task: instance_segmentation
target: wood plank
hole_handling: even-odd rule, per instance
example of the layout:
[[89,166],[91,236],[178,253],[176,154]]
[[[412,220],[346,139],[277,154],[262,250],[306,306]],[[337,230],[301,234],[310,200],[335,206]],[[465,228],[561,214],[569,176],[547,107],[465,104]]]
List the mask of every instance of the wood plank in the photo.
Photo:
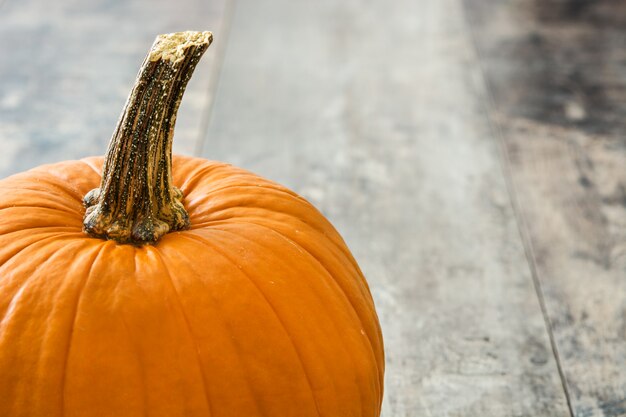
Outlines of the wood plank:
[[198,66],[182,104],[177,123],[175,151],[188,154],[193,153],[205,123],[202,119],[210,99],[211,76],[217,71],[216,51],[219,47],[226,0],[205,1],[197,0],[180,0],[173,2],[136,1],[132,2],[84,2],[76,0],[47,1],[43,0],[6,0],[0,16],[0,118],[0,138],[3,148],[0,158],[0,177],[45,163],[104,153],[139,66],[157,34],[183,30],[213,30],[216,41]]
[[573,414],[578,417],[626,416],[626,142],[624,134],[626,114],[626,2],[533,1],[465,0],[493,98],[492,117],[499,127],[509,161],[509,170],[519,203],[518,214],[523,224],[529,250],[533,253],[536,273],[546,304]]
[[461,0],[372,2],[323,0],[310,2],[240,0],[237,6],[203,156],[236,164],[280,182],[303,194],[326,214],[346,239],[370,282],[383,326],[387,353],[386,396],[382,413],[388,417],[421,416],[568,416],[566,402],[500,166],[499,149],[484,111],[485,89],[464,21]]

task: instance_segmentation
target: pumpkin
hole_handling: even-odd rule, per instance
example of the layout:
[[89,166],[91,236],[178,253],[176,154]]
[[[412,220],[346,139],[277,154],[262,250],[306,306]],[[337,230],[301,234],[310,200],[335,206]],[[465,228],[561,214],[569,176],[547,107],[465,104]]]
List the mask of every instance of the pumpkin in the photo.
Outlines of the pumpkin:
[[333,226],[308,201],[284,187],[229,164],[170,154],[176,113],[189,77],[212,38],[211,32],[184,32],[158,36],[142,66],[105,156],[42,166],[0,181],[0,415],[13,417],[96,416],[326,417],[379,416],[382,398],[384,365],[382,336],[369,288],[354,258]]

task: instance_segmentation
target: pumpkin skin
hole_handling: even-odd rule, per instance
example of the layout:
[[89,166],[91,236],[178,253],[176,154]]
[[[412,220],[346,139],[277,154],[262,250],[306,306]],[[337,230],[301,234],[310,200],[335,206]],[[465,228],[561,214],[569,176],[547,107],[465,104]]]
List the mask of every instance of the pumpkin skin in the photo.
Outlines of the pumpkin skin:
[[194,158],[173,156],[173,183],[183,191],[191,229],[168,233],[154,245],[135,246],[92,237],[83,233],[83,196],[101,183],[102,158],[92,158],[43,166],[0,181],[0,416],[26,417],[89,416],[334,417],[379,417],[383,391],[384,358],[382,337],[372,298],[362,273],[339,234],[311,204],[288,189],[246,171],[225,164]]

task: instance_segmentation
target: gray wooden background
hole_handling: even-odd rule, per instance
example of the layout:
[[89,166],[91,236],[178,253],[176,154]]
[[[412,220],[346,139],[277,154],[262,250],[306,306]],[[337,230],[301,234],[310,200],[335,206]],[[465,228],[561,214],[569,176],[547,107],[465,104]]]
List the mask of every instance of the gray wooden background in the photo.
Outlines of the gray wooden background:
[[2,177],[44,163],[103,153],[141,61],[156,34],[182,30],[213,30],[216,41],[196,71],[182,105],[174,145],[177,152],[230,162],[285,184],[311,200],[330,218],[349,244],[371,284],[385,336],[387,361],[384,417],[467,416],[478,417],[537,416],[626,417],[626,1],[614,0],[314,0],[195,0],[159,1],[0,0],[0,173]]

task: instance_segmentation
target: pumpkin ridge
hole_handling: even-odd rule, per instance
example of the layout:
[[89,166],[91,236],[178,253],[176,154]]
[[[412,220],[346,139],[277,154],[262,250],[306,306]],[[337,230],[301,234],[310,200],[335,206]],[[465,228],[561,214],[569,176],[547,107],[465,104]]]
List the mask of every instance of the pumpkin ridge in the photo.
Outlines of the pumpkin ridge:
[[[45,234],[51,234],[50,236],[46,236],[40,239],[36,239],[19,248],[13,252],[3,261],[0,258],[0,271],[1,273],[4,266],[5,268],[6,263],[13,259],[14,257],[19,255],[22,251],[27,249],[31,246],[38,243],[42,242],[46,240],[57,238],[70,238],[69,234],[79,234],[78,232],[67,232],[61,233],[54,231],[49,231]],[[6,233],[2,233],[1,237],[3,237],[13,233],[17,233],[26,230],[32,230],[40,228],[44,229],[47,226],[37,226],[39,227],[28,228],[24,229],[16,230]],[[3,278],[0,274],[0,282]],[[82,238],[82,232],[79,237]],[[0,238],[0,243],[2,240]]]
[[69,198],[78,201],[82,206],[82,196],[79,190],[75,189],[70,181],[57,175],[56,173],[42,169],[54,165],[59,165],[60,163],[56,164],[48,164],[41,167],[38,167],[26,172],[25,174],[36,174],[36,182],[39,184],[45,184],[49,187],[53,188],[55,191],[59,191],[61,193],[54,193],[50,188],[40,189],[33,189],[22,186],[18,187],[21,189],[29,189],[35,191],[42,191],[48,194],[56,195],[62,198]]
[[[2,315],[0,322],[0,345],[2,345],[2,335],[6,335],[4,332],[12,318],[13,313],[17,308],[18,304],[22,302],[22,296],[31,283],[36,279],[36,273],[41,267],[54,260],[55,256],[51,256],[42,263],[36,266],[33,272],[22,282],[17,285],[17,289],[10,297],[10,301],[5,311],[1,313]],[[14,407],[15,402],[11,403]],[[15,391],[12,395],[16,395]]]
[[[62,200],[66,207],[68,206],[68,201],[74,201],[73,197],[70,195],[65,196],[47,189],[30,188],[23,186],[2,186],[0,189],[3,192],[8,192],[15,191],[22,192],[32,194],[27,197],[42,198],[47,200],[51,200],[53,196],[55,201]],[[38,206],[22,206],[21,204],[18,206],[13,204],[7,207],[40,207]],[[82,207],[82,203],[79,203],[81,207]]]
[[[53,256],[48,258],[42,263],[36,266],[32,273],[23,281],[17,285],[17,289],[10,297],[10,301],[6,311],[2,312],[2,316],[0,319],[0,330],[4,326],[5,322],[8,318],[8,317],[14,309],[16,303],[17,303],[21,293],[23,293],[26,287],[36,275],[36,271],[40,269],[44,265],[55,257]],[[16,257],[23,251],[23,249],[29,248],[35,244],[31,244],[33,245],[29,245],[17,252]],[[36,243],[40,243],[44,240],[33,242]],[[50,242],[45,242],[44,246]],[[6,266],[3,264],[0,268],[1,273],[1,267]],[[11,260],[15,257],[11,257],[10,260]]]
[[[277,233],[281,236],[297,245],[319,262],[333,279],[345,294],[342,286],[338,284],[334,277],[315,255],[306,249],[301,245],[280,231],[271,227],[271,226],[247,220],[239,221],[241,220],[232,220],[228,219],[227,223],[240,223],[260,226]],[[367,283],[360,269],[355,267],[351,262],[352,257],[346,257],[346,259],[351,266],[360,283],[364,284],[363,287],[358,285],[359,292],[363,297],[368,296],[373,302],[373,298],[367,286]],[[378,318],[375,309],[371,306],[367,306],[367,311],[371,313],[373,318]],[[334,259],[341,263],[342,261],[338,253],[331,251],[330,252]],[[321,233],[319,230],[311,226],[311,230],[314,232]],[[377,324],[375,328],[377,329],[380,334],[381,331],[380,326]],[[368,338],[371,344],[372,340],[368,334]],[[342,251],[340,251],[341,256],[346,254]],[[351,303],[351,307],[356,311],[355,307]],[[361,321],[362,319],[357,312],[357,315]],[[365,292],[363,288],[367,288],[368,292]],[[236,219],[244,219],[242,216]],[[214,228],[214,225],[209,226]],[[381,345],[381,351],[383,350]]]
[[[218,192],[222,192],[226,190],[230,190],[234,188],[244,188],[263,189],[268,190],[275,191],[279,193],[288,195],[294,198],[300,202],[305,204],[310,205],[310,203],[300,196],[288,190],[284,189],[279,185],[274,183],[277,187],[266,186],[273,183],[270,183],[266,185],[240,184],[233,184],[227,185],[223,187],[209,190],[202,193],[201,197],[193,199],[194,204],[198,202],[204,203],[206,198],[212,194]],[[187,208],[191,211],[195,210],[195,205],[189,205]],[[189,200],[194,194],[193,190],[186,196]]]
[[[184,192],[186,197],[193,189],[198,187],[198,182],[200,182],[205,175],[210,175],[210,172],[226,167],[230,167],[231,165],[225,163],[221,163],[212,161],[207,161],[196,168],[190,173],[186,174],[186,177],[182,184],[178,187]],[[173,176],[177,175],[176,174],[176,165],[173,166]],[[181,158],[177,155],[176,157]]]
[[[222,187],[209,190],[202,193],[202,197],[207,196],[213,193],[231,189],[236,188],[249,188],[270,190],[286,194],[299,200],[302,202],[308,203],[305,199],[295,193],[289,191],[284,189],[277,184],[268,183],[263,185],[257,184],[233,184],[227,185]],[[276,185],[273,187],[269,185]],[[190,194],[193,195],[193,192]]]
[[[339,234],[327,220],[324,220],[324,225],[328,227],[332,231],[334,236],[329,235],[326,231],[302,220],[300,217],[289,212],[270,209],[262,205],[242,204],[240,202],[232,206],[211,210],[212,214],[217,213],[237,207],[253,208],[256,210],[261,210],[284,215],[292,218],[299,223],[304,224],[310,227],[326,237],[333,243],[333,245],[345,255],[347,259],[357,271],[360,271],[356,262],[347,249],[345,243]],[[325,219],[322,214],[309,202],[302,198],[300,200],[296,200],[304,204],[303,208],[312,209],[321,218]],[[245,218],[245,216],[238,216],[234,218]],[[255,186],[248,186],[251,188],[260,188]],[[194,212],[194,217],[198,217]],[[289,195],[288,193],[282,193]]]
[[[53,234],[53,235],[45,237],[41,239],[34,240],[30,242],[24,246],[19,248],[16,252],[12,253],[10,257],[7,258],[7,260],[0,264],[0,273],[5,266],[8,262],[12,261],[15,257],[19,256],[25,250],[29,249],[38,244],[42,244],[43,245],[47,244],[49,240],[57,240],[61,238],[69,238],[69,236],[60,236],[57,234]],[[0,274],[0,280],[4,279]],[[38,265],[37,268],[38,268],[42,265]],[[27,278],[30,279],[31,277]]]
[[189,231],[207,229],[211,228],[217,225],[232,223],[232,218],[226,218],[228,219],[223,219],[211,221],[195,224],[191,224]]
[[[139,379],[141,386],[140,390],[142,394],[141,401],[142,399],[142,408],[145,415],[146,413],[147,395],[146,384],[145,382],[147,379],[144,371],[145,367],[143,362],[141,353],[134,338],[130,337],[128,343],[131,346],[138,365],[139,373]],[[133,260],[133,271],[127,275],[116,280],[115,285],[109,291],[110,294],[118,295],[118,288],[123,281],[128,279],[128,277],[137,278],[137,260],[136,262],[137,249],[133,246],[133,255],[128,257]],[[132,335],[133,334],[122,311],[118,311],[119,320],[128,335]],[[113,241],[108,239],[108,242],[114,246],[117,244]]]
[[[94,166],[91,162],[95,157],[89,157],[87,158],[81,158],[81,159],[77,161],[80,162],[86,166],[94,172],[97,176],[101,178],[102,173],[101,172],[98,168]],[[81,196],[81,200],[82,202],[82,198]],[[99,158],[101,157],[96,157]]]
[[[300,219],[300,217],[289,212],[272,210],[262,206],[245,206],[240,204],[236,207],[252,207],[256,210],[261,210],[281,214],[287,216],[309,228],[327,238],[338,251],[344,255],[354,270],[358,272],[359,274],[360,281],[364,283],[364,288],[367,288],[367,293],[371,298],[371,293],[366,281],[361,277],[362,273],[355,260],[347,248],[343,239],[332,225],[325,220],[323,224],[331,229],[333,236],[332,236],[324,230]],[[259,218],[267,220],[267,218],[259,216],[237,216],[235,217],[230,217],[229,219],[248,219],[255,219]],[[308,202],[305,199],[306,208],[313,208],[320,217],[324,216]],[[232,209],[232,207],[228,207],[213,211],[211,213],[218,213],[227,210]]]
[[74,333],[74,331],[78,316],[78,312],[82,295],[90,276],[92,273],[95,264],[107,245],[97,245],[95,251],[94,249],[95,254],[89,263],[89,268],[86,272],[74,306],[73,314],[74,318],[71,325],[68,333],[67,350],[64,359],[62,377],[60,384],[63,394],[61,397],[60,416],[64,416],[65,402],[65,384],[67,373],[67,369],[69,361]]
[[223,187],[223,189],[232,187],[247,188],[263,189],[275,191],[279,193],[287,195],[301,202],[306,204],[310,204],[308,201],[298,194],[291,190],[275,182],[268,180],[262,179],[258,177],[253,174],[249,173],[252,179],[264,182],[261,184],[234,184],[230,186]]
[[[321,260],[300,244],[282,232],[267,225],[250,221],[245,221],[230,220],[226,223],[235,224],[242,224],[260,227],[278,235],[278,236],[308,255],[314,262],[320,266],[328,277],[330,277],[332,282],[342,296],[347,301],[359,322],[363,325],[363,320],[350,300],[344,288],[340,285]],[[335,253],[331,251],[331,255],[340,263],[341,259],[337,257]],[[213,225],[210,227],[227,232],[231,232],[220,228]],[[360,279],[359,270],[354,269],[355,274]],[[365,295],[360,286],[358,286],[360,295]],[[373,344],[371,343],[371,339],[368,334],[368,339],[373,352]],[[237,235],[248,240],[251,240],[242,235]],[[369,312],[373,313],[373,309],[367,308]],[[318,231],[314,228],[311,228],[315,231]]]
[[[250,219],[256,219],[258,218],[249,216],[247,217],[242,216],[240,217],[232,217],[225,219],[213,220],[198,224],[190,230],[196,230],[204,228],[213,228],[222,224],[232,224],[234,223],[254,225],[266,228],[277,233],[290,240],[286,235],[275,229],[269,226],[249,220]],[[356,268],[352,261],[353,258],[346,256],[346,261],[348,262],[359,279],[359,282],[363,283],[365,288],[367,283],[362,277],[362,273],[359,268]],[[308,223],[300,222],[311,228],[312,231],[327,236],[324,232],[314,227]],[[363,288],[359,287],[359,291],[362,295],[366,295],[372,299],[370,291],[363,292]],[[341,262],[341,260],[336,253],[332,252],[334,258]],[[310,252],[294,241],[294,243],[313,256]],[[298,220],[295,216],[282,212],[281,213]],[[346,255],[346,252],[340,250],[341,255]],[[370,308],[370,312],[374,312],[374,309]],[[335,249],[340,249],[339,247],[335,247]]]
[[[147,397],[146,382],[147,378],[144,371],[145,367],[141,361],[142,355],[141,357],[140,351],[137,347],[137,343],[133,341],[129,342],[132,347],[138,364],[140,364],[138,367],[140,370],[139,374],[140,376],[139,380],[141,385],[141,389],[142,395],[141,399],[142,401],[142,408],[145,416],[147,407],[146,405],[148,402]],[[132,333],[123,314],[119,314],[119,319],[121,323],[127,334],[131,335]]]
[[[313,231],[329,239],[334,249],[338,250],[345,258],[348,263],[356,273],[359,280],[363,285],[359,287],[359,292],[363,295],[372,298],[371,293],[361,271],[356,262],[350,253],[342,249],[342,245],[334,241],[328,234],[309,223],[301,221],[298,216],[284,212],[278,212],[281,214],[290,217],[309,228]],[[259,225],[260,224],[248,219],[255,220],[259,218],[266,220],[268,219],[257,216],[230,216],[232,217],[222,218],[215,220],[207,220],[200,223],[192,222],[190,230],[198,230],[204,228],[211,228],[222,223],[246,223]],[[219,213],[233,208],[229,207],[213,211],[211,213]],[[267,211],[271,210],[261,206],[255,206],[256,209]],[[341,239],[335,229],[331,227],[334,233]],[[374,308],[367,308],[371,310],[375,312]],[[377,327],[380,332],[380,327],[377,323]],[[272,230],[277,230],[272,228]]]
[[[287,242],[302,250],[308,257],[312,259],[314,263],[318,264],[327,276],[338,294],[342,297],[349,306],[360,325],[361,329],[366,329],[361,318],[344,289],[337,281],[326,266],[314,255],[301,245],[282,233],[270,227],[256,223],[246,222],[242,222],[242,224],[253,225],[257,226],[274,233]],[[368,342],[369,350],[376,366],[377,374],[381,379],[383,374],[381,372],[370,335],[367,332],[366,337]],[[220,229],[215,226],[215,229],[230,233],[235,233],[231,231]],[[380,380],[377,379],[377,389],[380,393]],[[249,241],[251,240],[242,235],[236,234],[240,237]],[[253,243],[266,247],[257,242]]]
[[283,321],[265,294],[259,287],[255,280],[245,271],[242,269],[237,268],[236,264],[230,257],[220,250],[213,244],[203,237],[193,233],[180,234],[185,238],[199,241],[206,245],[211,247],[216,252],[233,265],[234,269],[247,278],[252,285],[258,292],[267,304],[283,330],[291,344],[298,359],[304,376],[309,388],[318,417],[322,417],[318,406],[317,401],[309,375],[302,359],[301,354]]
[[204,372],[204,368],[198,346],[197,339],[193,331],[179,294],[174,284],[172,276],[162,255],[158,249],[154,248],[153,252],[158,259],[162,266],[162,269],[167,277],[164,281],[168,281],[170,288],[179,307],[191,340],[195,349],[197,362],[199,367],[204,395],[209,413],[209,416],[213,416],[213,411],[211,405],[210,397],[208,391],[208,386]]
[[[37,225],[39,226],[23,227],[12,230],[3,231],[1,232],[0,241],[1,242],[5,236],[16,233],[27,231],[33,231],[39,229],[46,229],[41,232],[43,233],[53,233],[58,232],[64,234],[78,233],[77,238],[83,238],[84,236],[81,229],[77,229],[77,226],[45,225]],[[62,230],[56,230],[60,228]],[[66,229],[70,230],[64,231]]]
[[[219,309],[215,308],[220,321],[222,323],[223,329],[231,335],[231,338],[234,338],[233,332],[227,320],[223,318],[224,316],[223,312]],[[222,253],[216,250],[213,245],[208,244],[204,239],[192,239],[186,239],[192,241],[197,245],[209,248],[220,255],[230,263],[230,259],[226,258]],[[243,378],[247,383],[250,393],[257,394],[253,386],[247,378]],[[240,348],[238,343],[231,342],[233,345],[233,349],[237,351],[237,356],[241,358]],[[253,395],[258,411],[262,409],[257,396]],[[241,359],[238,364],[244,371],[248,369]],[[207,402],[211,404],[208,386],[208,383],[206,392],[207,398]],[[160,251],[159,251],[159,255],[165,261],[165,255]],[[196,276],[201,277],[196,270],[192,268],[192,270]],[[187,234],[180,234],[179,237],[191,237]],[[216,300],[214,296],[210,296],[212,300]],[[155,246],[155,249],[159,250],[158,246]],[[204,379],[204,373],[202,368],[203,376]],[[196,342],[194,338],[194,343]]]
[[[329,276],[331,281],[337,286],[338,285],[326,268],[305,249],[282,234],[268,227],[259,226],[264,229],[273,232],[285,241],[293,246],[306,256],[307,255],[320,265],[325,274]],[[218,228],[214,228],[226,233],[233,234],[240,238],[251,242],[264,248],[268,248],[267,246],[248,238],[242,234],[236,233],[231,230],[226,230]],[[362,322],[346,295],[344,291],[341,288],[338,295],[346,300],[351,307],[357,320],[362,328]],[[348,348],[342,342],[341,346],[356,370],[356,365],[351,356]],[[323,297],[318,294],[320,293],[307,283],[307,286],[310,291],[315,294],[317,299],[322,303],[324,302]],[[354,384],[357,386],[357,390],[359,397],[359,403],[361,407],[361,413],[362,415],[363,400],[362,402],[363,395],[359,384]],[[330,322],[335,331],[338,335],[342,334],[341,330],[337,327],[335,322],[332,317],[328,317]],[[378,375],[378,367],[369,338],[366,337],[376,365],[377,373]],[[257,224],[250,223],[246,223],[244,224],[260,226]]]
[[[5,327],[14,320],[13,313],[17,308],[24,309],[21,305],[23,301],[21,296],[33,286],[37,286],[42,280],[46,280],[47,277],[38,272],[43,268],[45,270],[48,265],[59,261],[59,257],[67,256],[67,253],[60,253],[62,250],[67,248],[67,244],[59,250],[54,250],[50,256],[46,258],[34,268],[22,282],[17,282],[15,286],[16,290],[9,296],[4,288],[2,292],[10,301],[6,309],[1,313],[0,326],[0,336],[6,331]],[[17,384],[13,395],[19,399],[8,403],[13,406],[22,402],[24,398],[23,388],[22,391]],[[41,370],[41,355],[37,355],[37,361],[33,363],[37,369]],[[45,346],[45,336],[39,340],[39,350]],[[59,241],[55,238],[52,242],[48,241],[43,243],[43,248],[51,243],[54,244]],[[82,248],[84,241],[76,240],[72,241]],[[30,390],[28,395],[32,394],[36,395],[42,393],[39,391],[34,391]],[[8,336],[5,334],[10,341],[12,339],[10,333]],[[42,250],[40,246],[33,250]],[[0,338],[0,344],[4,344],[2,338]],[[43,388],[45,392],[47,387],[44,384]],[[42,241],[36,241],[35,244],[40,243],[41,245]],[[36,382],[39,382],[40,378],[36,377]],[[62,281],[65,277],[58,276]],[[41,388],[41,386],[36,384],[36,387]],[[29,245],[30,248],[35,245]],[[40,291],[35,288],[34,291]],[[18,321],[18,329],[20,328]],[[39,316],[37,320],[41,319]],[[6,263],[2,265],[4,267]],[[7,415],[13,415],[12,413]]]
[[63,213],[64,214],[68,214],[73,215],[77,212],[65,207],[56,207],[48,205],[12,205],[10,206],[6,206],[4,207],[0,206],[0,211],[14,209],[36,209],[49,210]]

